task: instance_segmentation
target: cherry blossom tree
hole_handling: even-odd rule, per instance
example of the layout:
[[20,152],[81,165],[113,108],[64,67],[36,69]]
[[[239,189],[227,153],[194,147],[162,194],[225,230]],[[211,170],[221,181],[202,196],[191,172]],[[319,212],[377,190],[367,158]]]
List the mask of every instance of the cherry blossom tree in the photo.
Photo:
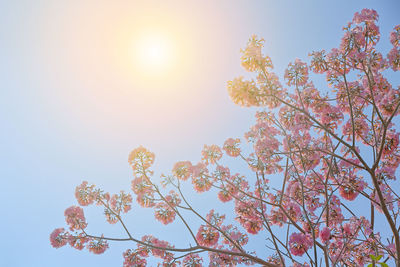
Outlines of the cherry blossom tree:
[[[375,49],[381,35],[377,26],[378,14],[373,10],[365,9],[355,14],[353,20],[344,27],[344,34],[339,47],[327,52],[323,50],[310,53],[310,63],[297,59],[286,68],[283,83],[273,71],[272,60],[261,52],[265,41],[253,35],[242,53],[242,66],[256,77],[250,81],[240,77],[228,82],[228,91],[233,102],[241,106],[264,108],[256,113],[256,122],[242,139],[228,138],[222,146],[204,145],[201,162],[195,164],[188,161],[177,162],[173,167],[171,174],[162,176],[162,184],[157,184],[152,169],[155,155],[141,146],[130,153],[128,161],[133,170],[132,193],[123,191],[112,195],[85,181],[76,188],[76,198],[80,206],[97,205],[103,207],[106,220],[111,224],[121,224],[126,238],[116,238],[88,233],[83,209],[76,205],[64,210],[68,229],[57,228],[50,235],[51,246],[58,248],[67,244],[79,250],[85,248],[96,254],[104,253],[111,242],[130,241],[129,249],[123,253],[124,267],[146,266],[149,257],[160,258],[160,266],[202,266],[207,263],[211,266],[261,265],[266,266],[377,266],[400,265],[400,197],[400,187],[395,173],[400,163],[399,134],[395,125],[400,105],[400,86],[394,87],[384,75],[388,73],[395,76],[400,69],[400,24],[390,34],[390,41],[393,47],[386,56]],[[178,220],[182,224],[192,245],[185,247],[174,247],[174,240],[167,242],[151,235],[139,237],[124,223],[123,216],[131,210],[133,197],[141,207],[153,209],[156,220],[166,225]],[[224,209],[222,214],[213,209],[204,215],[192,205],[183,187],[190,182],[197,193],[211,192],[216,194],[218,199],[234,210]],[[267,255],[260,255],[247,249],[255,235],[264,236]],[[244,162],[248,169],[241,174],[221,163],[223,158]],[[317,89],[309,77],[324,74],[329,89]],[[193,225],[188,213],[200,220],[201,225]],[[230,211],[235,221],[224,220]]]

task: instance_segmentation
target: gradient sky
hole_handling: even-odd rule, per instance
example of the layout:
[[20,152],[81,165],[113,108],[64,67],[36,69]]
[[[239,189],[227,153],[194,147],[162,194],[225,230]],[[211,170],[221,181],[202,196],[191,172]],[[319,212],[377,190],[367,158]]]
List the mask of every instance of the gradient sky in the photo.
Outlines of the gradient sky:
[[[1,138],[0,199],[2,205],[0,256],[0,266],[60,267],[67,266],[122,266],[122,251],[134,245],[127,244],[111,245],[111,249],[99,256],[65,247],[56,250],[50,246],[49,235],[54,228],[65,227],[63,209],[76,204],[74,189],[84,179],[112,193],[122,189],[129,190],[132,176],[126,159],[130,151],[141,144],[156,153],[155,174],[168,173],[175,162],[181,160],[199,161],[203,144],[221,144],[229,137],[241,137],[253,122],[254,109],[246,109],[233,105],[226,91],[226,82],[239,75],[247,75],[240,65],[240,51],[253,33],[266,39],[265,52],[271,57],[277,73],[281,75],[288,63],[298,57],[308,62],[308,53],[314,50],[329,49],[339,45],[343,27],[361,8],[374,8],[380,15],[379,24],[382,36],[379,46],[385,55],[389,50],[388,32],[399,23],[400,1],[394,1],[140,1],[11,1],[2,0],[0,4],[0,101]],[[157,31],[170,36],[179,51],[168,77],[157,75],[144,76],[132,58],[133,42],[139,32]],[[129,214],[131,227],[137,237],[150,232],[164,239],[176,237],[180,225],[166,228],[155,222],[149,210],[144,211],[134,208]],[[121,228],[107,226],[102,217],[100,209],[89,208],[87,214],[89,225],[94,233],[106,232],[122,235]]]

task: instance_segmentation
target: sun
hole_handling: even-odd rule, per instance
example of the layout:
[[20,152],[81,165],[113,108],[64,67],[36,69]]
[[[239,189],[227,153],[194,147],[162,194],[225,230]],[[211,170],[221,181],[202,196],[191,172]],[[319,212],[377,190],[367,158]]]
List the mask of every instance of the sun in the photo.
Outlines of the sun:
[[199,60],[196,44],[197,36],[193,34],[193,29],[171,17],[166,17],[161,14],[157,18],[151,20],[146,17],[137,17],[132,21],[122,21],[115,29],[115,38],[110,40],[110,46],[112,53],[110,57],[115,64],[116,75],[120,76],[120,81],[130,85],[129,89],[142,94],[158,94],[163,93],[172,95],[187,87],[193,76],[196,75],[195,66]]
[[134,41],[134,60],[134,64],[137,69],[140,69],[142,75],[154,78],[158,76],[163,76],[167,75],[170,70],[174,67],[174,57],[176,57],[174,41],[168,35],[158,32],[147,32],[149,33],[144,33],[136,37]]

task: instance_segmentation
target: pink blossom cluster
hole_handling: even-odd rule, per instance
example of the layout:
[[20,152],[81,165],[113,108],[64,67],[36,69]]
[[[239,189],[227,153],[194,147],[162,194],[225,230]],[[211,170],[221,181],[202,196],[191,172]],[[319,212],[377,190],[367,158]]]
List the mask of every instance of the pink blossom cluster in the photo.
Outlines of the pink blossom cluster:
[[78,233],[72,233],[68,232],[63,228],[56,228],[50,235],[50,242],[53,247],[58,248],[62,247],[68,244],[72,247],[78,250],[81,250],[86,247],[89,251],[95,254],[102,254],[108,247],[107,241],[100,238],[91,238],[87,236],[84,232]]
[[220,235],[218,231],[213,227],[211,226],[207,226],[201,225],[197,233],[196,238],[200,245],[210,247],[212,247],[216,245],[219,239]]
[[251,72],[259,69],[263,66],[272,66],[271,59],[267,56],[263,56],[262,53],[262,49],[264,44],[264,39],[258,39],[256,35],[253,35],[250,39],[245,49],[240,51],[243,53],[242,60],[242,65],[246,70]]
[[66,244],[68,240],[68,236],[64,228],[56,228],[50,235],[50,242],[53,247],[58,248],[63,246],[66,245]]
[[240,141],[240,139],[236,138],[237,139],[229,138],[224,142],[223,149],[226,154],[232,157],[236,157],[239,156],[241,151],[239,147]]
[[305,85],[307,83],[308,79],[308,69],[307,64],[303,62],[299,59],[296,59],[294,63],[290,63],[287,69],[286,68],[285,76],[284,76],[287,81],[287,85],[290,86],[294,85],[299,86]]
[[310,235],[299,233],[292,233],[289,240],[289,244],[291,253],[296,256],[301,256],[309,249],[310,249],[313,244],[313,241]]
[[123,263],[123,267],[146,267],[147,265],[147,260],[134,250],[129,249],[123,253],[124,262]]
[[87,181],[83,181],[81,185],[77,186],[75,192],[75,196],[80,206],[87,206],[93,203],[96,198],[96,193],[95,195],[94,188],[96,186],[92,185],[88,186],[88,182]]
[[263,221],[262,220],[262,215],[260,214],[258,209],[253,207],[258,207],[260,204],[253,200],[236,200],[235,203],[235,211],[236,215],[237,215],[235,219],[245,228],[247,232],[253,234],[257,234],[262,228]]
[[191,168],[192,166],[191,162],[187,161],[176,162],[175,164],[172,171],[173,173],[177,178],[182,180],[185,181],[190,177]]
[[147,262],[145,258],[149,257],[151,253],[155,257],[159,258],[163,260],[162,266],[176,266],[180,262],[174,260],[174,255],[168,251],[168,248],[174,248],[168,242],[158,239],[150,235],[145,235],[147,236],[143,236],[141,240],[142,242],[137,244],[138,249],[134,250],[128,250],[123,254],[125,259],[124,263],[126,267],[137,266],[141,266]]
[[[171,175],[161,175],[163,188],[157,185],[158,180],[150,169],[154,161],[154,154],[143,147],[136,148],[130,154],[128,160],[135,176],[130,186],[139,206],[154,209],[155,219],[166,225],[179,219],[192,241],[189,246],[177,249],[170,243],[148,235],[139,240],[134,237],[123,223],[121,216],[132,208],[132,196],[124,191],[111,195],[96,188],[85,181],[76,188],[75,195],[79,205],[85,206],[95,203],[103,206],[106,219],[111,223],[121,222],[128,233],[129,239],[137,243],[137,248],[124,251],[124,266],[146,266],[148,257],[152,256],[161,259],[160,266],[203,266],[203,252],[208,252],[210,266],[230,266],[259,264],[263,266],[313,266],[322,261],[327,266],[362,266],[366,264],[380,264],[379,259],[399,265],[400,251],[399,217],[400,209],[397,174],[400,163],[400,135],[396,125],[400,111],[400,88],[385,77],[387,70],[400,71],[400,25],[395,26],[390,35],[390,43],[394,46],[386,57],[376,48],[381,36],[377,23],[378,13],[372,9],[363,9],[343,28],[344,32],[339,47],[310,53],[310,63],[297,59],[287,67],[284,77],[288,88],[284,88],[273,70],[271,59],[261,53],[265,40],[252,36],[242,54],[242,65],[247,71],[254,72],[256,78],[248,80],[241,76],[227,83],[228,91],[233,102],[242,106],[267,108],[256,113],[256,122],[245,135],[243,144],[239,138],[227,138],[222,147],[206,144],[201,152],[202,160],[196,164],[186,161],[179,161],[173,166]],[[87,224],[81,207],[73,206],[65,211],[66,222],[72,232],[57,227],[50,236],[52,246],[58,248],[68,244],[77,249],[87,248],[95,254],[103,253],[108,247],[107,238],[88,235],[85,231]],[[215,207],[205,214],[192,205],[186,191],[190,183],[194,191],[208,197],[213,193],[227,207],[234,207],[229,215],[219,213]],[[247,246],[257,234],[265,236],[272,254],[265,258],[247,250]],[[324,75],[330,89],[319,90],[311,80],[314,74]],[[194,229],[187,214],[199,219],[202,224]],[[224,155],[228,156],[227,162],[242,161],[240,165],[225,166]],[[368,215],[356,206],[368,205]],[[250,169],[242,173],[236,169],[246,165]],[[228,218],[234,218],[235,222],[229,224]],[[381,227],[387,227],[387,232],[380,231]]]
[[69,226],[71,231],[76,230],[80,230],[86,228],[87,224],[84,216],[83,209],[77,206],[72,206],[68,208],[67,208],[64,213],[66,221],[66,222]]
[[222,152],[220,148],[218,146],[214,145],[209,145],[211,146],[204,145],[204,147],[202,151],[202,159],[205,164],[215,164],[222,156]]
[[196,165],[192,165],[191,169],[192,183],[195,191],[199,193],[205,192],[210,190],[212,185],[212,181],[207,169],[206,164],[205,164],[201,162]]
[[141,146],[131,151],[130,155],[129,153],[128,162],[131,166],[133,170],[136,177],[139,177],[143,175],[148,173],[150,174],[153,172],[149,171],[150,166],[154,163],[155,155],[151,152],[144,148],[144,147]]
[[183,258],[183,263],[182,261],[183,266],[192,267],[202,267],[203,265],[203,259],[197,254],[189,254]]
[[88,243],[87,247],[89,251],[95,254],[100,254],[104,253],[105,250],[109,247],[107,241],[104,240],[100,238],[101,239],[93,239],[90,241]]

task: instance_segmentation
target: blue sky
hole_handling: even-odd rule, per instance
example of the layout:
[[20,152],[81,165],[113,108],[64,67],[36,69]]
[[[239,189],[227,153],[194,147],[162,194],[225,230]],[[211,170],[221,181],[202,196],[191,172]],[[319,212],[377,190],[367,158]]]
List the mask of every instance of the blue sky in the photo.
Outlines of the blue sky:
[[[339,45],[343,26],[362,8],[375,8],[380,16],[381,41],[379,46],[385,55],[389,50],[388,32],[400,22],[398,14],[400,7],[399,1],[145,1],[83,1],[0,1],[0,73],[1,167],[0,198],[2,205],[0,266],[122,266],[122,251],[129,248],[129,244],[112,245],[110,250],[99,256],[65,247],[57,250],[49,245],[49,234],[55,228],[65,226],[63,213],[65,208],[77,204],[73,194],[76,186],[84,179],[114,193],[122,189],[129,190],[132,175],[126,159],[130,151],[141,144],[156,153],[155,174],[168,173],[176,161],[183,160],[199,161],[203,144],[221,144],[229,137],[241,137],[253,121],[254,109],[246,109],[233,105],[226,91],[226,82],[239,75],[247,75],[240,65],[240,51],[253,33],[266,39],[265,52],[271,57],[277,73],[281,75],[288,63],[296,58],[307,59],[308,53],[314,50],[329,49]],[[148,23],[170,33],[185,47],[183,64],[172,80],[156,77],[143,79],[130,68],[128,43],[135,38],[135,29],[146,29]],[[180,226],[164,227],[154,221],[151,212],[136,208],[131,212],[129,221],[138,237],[149,232],[167,238],[176,238]],[[89,227],[98,234],[105,229],[112,234],[122,234],[121,228],[108,226],[102,221],[101,210],[88,208]],[[202,196],[193,198],[200,204]]]

